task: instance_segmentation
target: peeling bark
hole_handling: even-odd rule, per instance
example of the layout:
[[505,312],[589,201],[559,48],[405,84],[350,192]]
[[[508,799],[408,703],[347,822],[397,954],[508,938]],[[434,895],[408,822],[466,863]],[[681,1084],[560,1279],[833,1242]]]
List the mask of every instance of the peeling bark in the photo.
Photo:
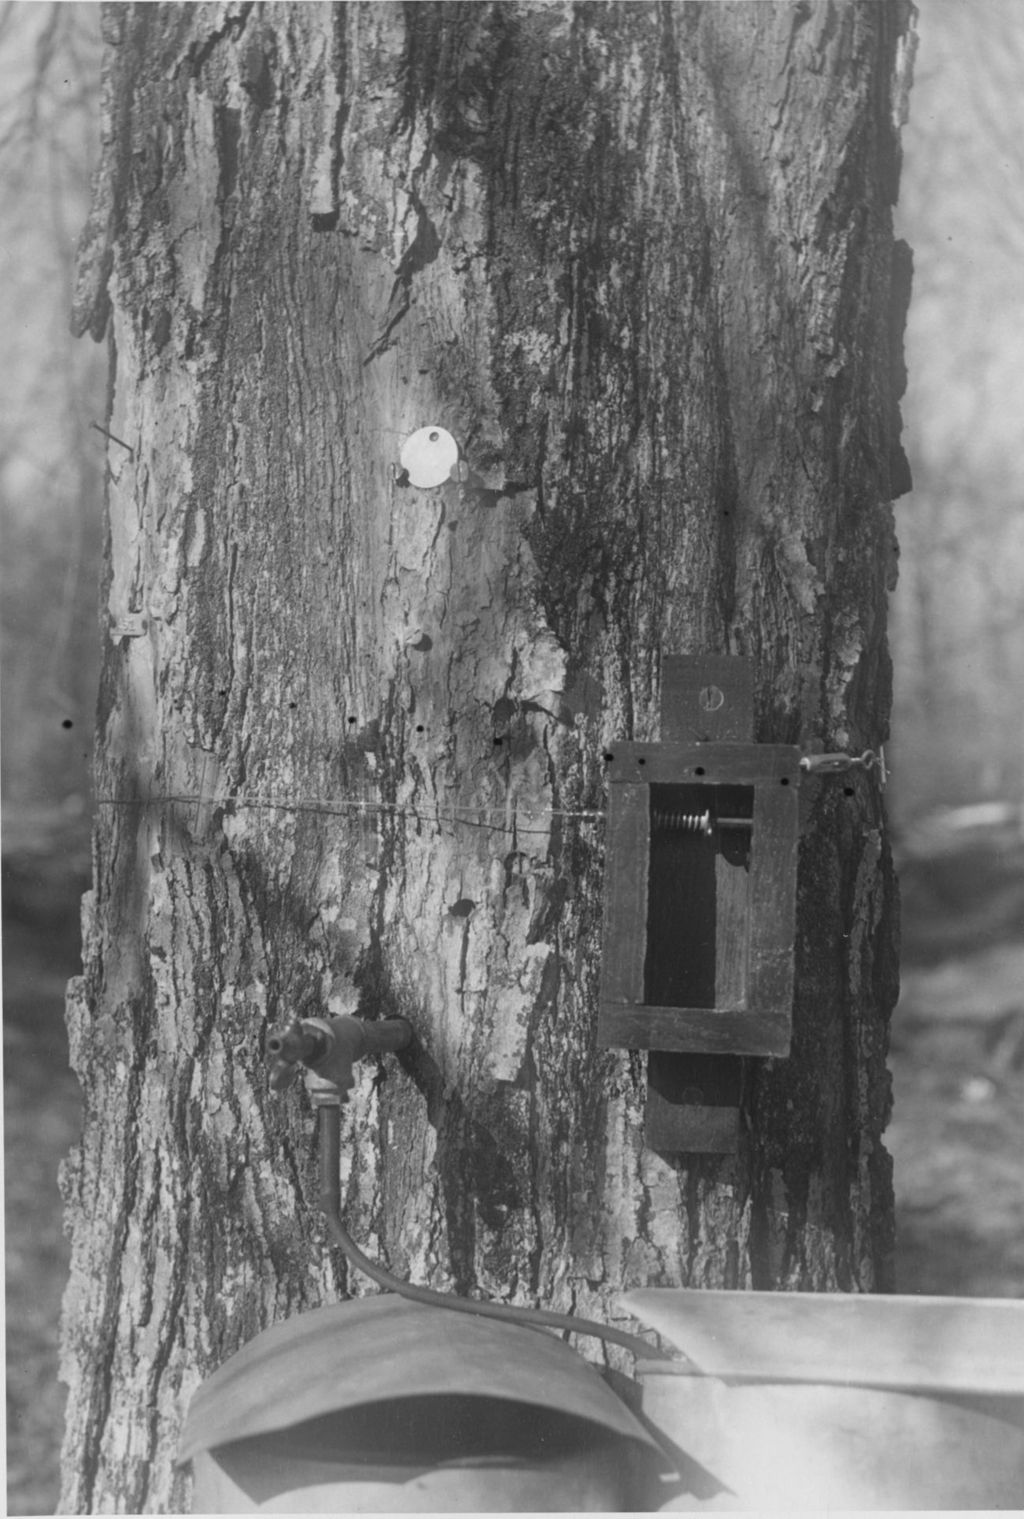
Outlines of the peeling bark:
[[[84,976],[68,992],[73,1057],[86,1098],[85,1136],[63,1179],[74,1248],[63,1326],[63,1373],[70,1386],[63,1511],[180,1511],[188,1494],[172,1458],[187,1398],[209,1370],[270,1321],[366,1286],[323,1246],[306,1100],[269,1094],[259,1051],[265,1027],[309,996],[329,1011],[409,1017],[418,1035],[411,1055],[361,1074],[346,1114],[346,1219],[363,1246],[418,1282],[604,1317],[633,1285],[876,1289],[891,1284],[887,1021],[896,996],[894,888],[881,797],[870,778],[806,784],[793,1057],[751,1064],[743,1152],[731,1159],[667,1158],[643,1149],[644,1057],[595,1047],[603,833],[604,795],[601,754],[612,739],[657,739],[660,651],[746,653],[755,660],[758,739],[859,750],[884,740],[890,703],[884,596],[895,556],[890,500],[903,486],[892,226],[910,8],[901,4],[509,4],[141,5],[108,8],[105,160],[84,250],[76,328],[109,335],[114,361],[109,454],[108,634],[99,716],[95,888],[86,906]],[[429,422],[453,432],[471,469],[468,481],[422,492],[393,479],[402,438]]]

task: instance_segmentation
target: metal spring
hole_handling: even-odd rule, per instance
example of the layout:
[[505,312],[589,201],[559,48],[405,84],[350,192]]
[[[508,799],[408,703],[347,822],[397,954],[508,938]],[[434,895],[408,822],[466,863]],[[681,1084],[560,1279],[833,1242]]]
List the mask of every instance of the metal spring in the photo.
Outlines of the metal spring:
[[652,827],[656,831],[702,833],[706,836],[710,836],[716,828],[735,829],[752,829],[752,819],[743,817],[721,817],[713,818],[709,808],[702,813],[691,813],[654,809],[652,813]]
[[699,813],[672,812],[656,809],[652,815],[652,823],[654,828],[661,831],[674,831],[699,832],[709,836],[714,831],[710,810]]

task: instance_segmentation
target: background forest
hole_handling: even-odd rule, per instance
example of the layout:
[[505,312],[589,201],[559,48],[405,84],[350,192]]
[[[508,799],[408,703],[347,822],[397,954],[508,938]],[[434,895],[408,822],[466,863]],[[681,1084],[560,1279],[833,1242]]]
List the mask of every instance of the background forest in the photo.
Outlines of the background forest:
[[[894,1118],[887,1138],[896,1163],[901,1291],[1018,1296],[1024,1289],[1024,938],[1024,518],[1018,453],[1024,405],[1024,123],[1024,9],[1017,0],[922,0],[916,80],[910,103],[899,225],[914,254],[914,290],[906,341],[910,382],[903,409],[915,490],[897,504],[902,574],[891,604],[895,702],[888,805],[901,868],[904,914],[903,996],[893,1025]],[[16,4],[0,7],[0,182],[3,188],[0,297],[7,358],[0,372],[0,504],[2,543],[4,1005],[9,1511],[52,1512],[63,1395],[57,1380],[57,1313],[67,1267],[56,1172],[78,1125],[77,1085],[68,1070],[62,1015],[63,984],[78,968],[78,899],[88,884],[92,716],[105,621],[99,610],[106,363],[103,348],[68,337],[75,239],[86,218],[98,130],[99,48],[97,6]]]

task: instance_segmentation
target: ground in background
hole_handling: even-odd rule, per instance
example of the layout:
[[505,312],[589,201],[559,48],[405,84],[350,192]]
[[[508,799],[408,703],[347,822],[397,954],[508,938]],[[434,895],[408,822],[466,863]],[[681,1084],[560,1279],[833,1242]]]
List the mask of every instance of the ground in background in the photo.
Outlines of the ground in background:
[[59,1453],[66,1391],[56,1378],[59,1308],[68,1272],[69,1249],[63,1234],[57,1169],[80,1133],[79,1087],[69,1068],[63,1018],[65,981],[79,970],[77,908],[56,922],[49,913],[31,924],[7,914],[3,926],[5,1217],[7,1408],[7,1512],[14,1514],[53,1514],[59,1493]]
[[894,1117],[885,1141],[894,1158],[897,1189],[897,1289],[906,1292],[978,1296],[1024,1296],[1024,943],[995,945],[972,955],[904,969],[902,994],[893,1029]]

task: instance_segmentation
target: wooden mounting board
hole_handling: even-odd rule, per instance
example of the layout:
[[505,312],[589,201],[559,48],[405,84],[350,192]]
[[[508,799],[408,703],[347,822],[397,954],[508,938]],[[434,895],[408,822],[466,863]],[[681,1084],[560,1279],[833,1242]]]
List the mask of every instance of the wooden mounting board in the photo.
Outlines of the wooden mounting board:
[[[743,1064],[739,1056],[712,1054],[695,1055],[651,1049],[648,1056],[648,1090],[645,1114],[645,1139],[650,1148],[664,1153],[731,1154],[738,1151]],[[661,670],[661,740],[665,743],[751,743],[754,726],[752,666],[743,657],[664,655]]]
[[732,1380],[798,1381],[1024,1397],[1024,1302],[1008,1299],[968,1299],[846,1293],[731,1292],[682,1289],[641,1289],[622,1296],[621,1306],[688,1356],[687,1371]]

